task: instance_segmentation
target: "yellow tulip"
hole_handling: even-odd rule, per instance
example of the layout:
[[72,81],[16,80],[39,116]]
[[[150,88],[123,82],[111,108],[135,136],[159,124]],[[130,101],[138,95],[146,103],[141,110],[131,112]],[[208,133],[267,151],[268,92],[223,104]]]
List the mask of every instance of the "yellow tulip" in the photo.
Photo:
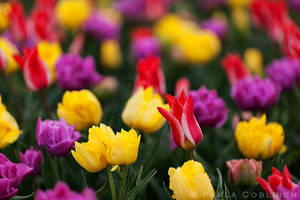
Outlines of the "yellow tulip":
[[227,4],[231,7],[233,8],[240,7],[248,7],[249,3],[250,5],[251,0],[227,0]]
[[114,69],[120,66],[121,60],[122,60],[120,46],[119,47],[119,42],[116,40],[106,40],[101,43],[100,55],[101,61],[107,69]]
[[238,31],[243,32],[248,32],[250,28],[250,18],[248,9],[243,7],[236,7],[232,9],[231,14],[231,18],[233,22],[233,23],[238,30]]
[[18,65],[14,58],[13,59],[13,55],[19,54],[19,52],[16,46],[7,39],[4,37],[0,37],[0,50],[3,52],[6,59],[6,62],[5,73],[10,74],[18,70]]
[[128,132],[122,129],[121,132],[119,132],[108,140],[107,144],[106,142],[107,148],[107,158],[108,162],[112,165],[129,165],[135,162],[137,158],[138,154],[138,150],[140,142],[140,135],[139,137],[134,129],[132,129]]
[[215,193],[213,188],[209,177],[205,171],[201,163],[191,160],[184,163],[182,167],[178,167],[177,169],[173,168],[169,168],[168,173],[170,177],[170,188],[175,194],[171,197],[177,200],[213,200],[215,196]]
[[64,118],[70,126],[76,124],[76,130],[82,130],[90,126],[99,124],[102,118],[102,108],[100,103],[94,94],[88,90],[81,90],[79,91],[66,91],[63,96],[62,103],[58,104],[57,114],[59,118]]
[[127,102],[122,114],[122,119],[126,125],[132,128],[140,130],[146,133],[152,133],[158,130],[162,127],[165,122],[165,118],[158,112],[157,107],[162,107],[168,110],[168,105],[163,103],[163,101],[159,94],[153,94],[153,88],[151,87],[146,88],[145,91],[142,87],[137,90]]
[[1,95],[0,98],[0,148],[4,148],[10,144],[14,143],[19,137],[22,131],[20,130],[16,121],[12,115],[7,111],[5,106],[2,104],[1,99]]
[[54,82],[56,78],[56,71],[55,69],[56,63],[58,59],[62,52],[62,50],[60,44],[57,42],[56,42],[40,41],[37,46],[38,48],[38,52],[41,59],[42,60],[46,63],[49,68],[51,72],[52,80],[52,82]]
[[244,62],[246,66],[252,74],[262,75],[263,71],[263,58],[262,54],[258,49],[252,48],[248,48],[244,53]]
[[261,118],[257,118],[253,117],[249,122],[243,121],[238,123],[235,133],[235,137],[239,148],[243,155],[248,158],[259,159],[265,159],[269,158],[273,156],[280,151],[284,141],[284,133],[283,129],[281,125],[276,123],[272,123],[266,124],[266,115],[264,114]]
[[58,23],[67,28],[72,29],[76,29],[80,27],[87,20],[91,14],[92,9],[89,1],[85,0],[61,0],[56,4],[55,13]]
[[9,13],[11,8],[9,3],[0,3],[0,31],[2,31],[6,29],[9,25],[9,18],[8,13]]

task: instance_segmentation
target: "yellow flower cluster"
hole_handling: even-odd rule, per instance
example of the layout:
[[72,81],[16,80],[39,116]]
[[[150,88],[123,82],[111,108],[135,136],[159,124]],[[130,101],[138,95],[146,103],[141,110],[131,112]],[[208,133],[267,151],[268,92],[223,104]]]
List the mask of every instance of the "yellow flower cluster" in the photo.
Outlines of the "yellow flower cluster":
[[13,56],[14,55],[19,54],[19,52],[17,48],[14,44],[4,37],[0,37],[0,49],[2,53],[4,53],[5,58],[6,60],[5,73],[10,74],[18,70],[18,65]]
[[0,97],[0,148],[4,148],[10,144],[14,143],[19,137],[22,131],[20,130],[16,121],[12,115],[6,110],[6,107],[2,104],[1,95]]
[[103,114],[101,105],[97,98],[93,93],[88,90],[84,89],[79,91],[66,91],[63,96],[62,103],[58,103],[57,113],[58,117],[66,120],[69,125],[76,125],[76,130],[82,130],[91,126],[92,125],[97,125],[100,123]]
[[196,23],[192,21],[186,20],[176,15],[168,15],[160,20],[159,20],[155,26],[155,33],[160,39],[164,44],[171,45],[179,52],[181,52],[176,54],[182,54],[183,59],[191,63],[204,63],[210,61],[217,56],[220,51],[221,47],[221,43],[219,39],[216,34],[208,30],[204,30],[200,29]]
[[178,167],[177,169],[173,168],[169,168],[169,172],[168,173],[170,177],[170,189],[173,190],[174,195],[171,197],[177,200],[213,200],[215,196],[215,193],[213,188],[209,177],[205,171],[201,163],[191,160],[184,163],[182,167]]
[[85,169],[90,172],[97,172],[103,169],[109,165],[129,165],[135,162],[137,158],[140,141],[140,135],[139,137],[134,129],[132,129],[129,131],[122,130],[115,135],[113,131],[110,127],[102,124],[98,127],[94,126],[89,129],[89,137],[88,142],[84,143],[75,142],[75,151],[72,151],[72,154],[75,160]]
[[161,107],[169,110],[168,104],[163,104],[163,100],[159,94],[153,94],[153,88],[149,87],[144,90],[141,86],[132,96],[127,102],[122,114],[122,119],[126,125],[132,128],[140,130],[146,133],[151,133],[155,132],[161,128],[165,122],[165,118],[158,112],[157,107]]
[[55,69],[56,63],[58,59],[62,52],[61,46],[60,46],[59,42],[54,42],[42,41],[37,44],[38,50],[39,55],[41,59],[42,60],[46,63],[49,68],[51,72],[52,80],[52,82],[54,82],[56,78],[56,73]]
[[283,129],[281,125],[276,123],[272,123],[266,124],[266,115],[264,114],[261,118],[257,118],[253,117],[249,122],[243,121],[238,123],[235,134],[235,137],[239,148],[243,155],[248,158],[259,159],[265,159],[269,158],[273,156],[278,152],[279,152],[283,144],[284,140],[284,133]]
[[85,0],[61,0],[56,4],[55,13],[56,17],[59,24],[66,28],[71,29],[77,29],[88,19],[91,14],[92,9],[89,1]]
[[2,31],[6,29],[9,25],[9,18],[8,13],[9,13],[11,8],[9,3],[0,3],[0,31]]

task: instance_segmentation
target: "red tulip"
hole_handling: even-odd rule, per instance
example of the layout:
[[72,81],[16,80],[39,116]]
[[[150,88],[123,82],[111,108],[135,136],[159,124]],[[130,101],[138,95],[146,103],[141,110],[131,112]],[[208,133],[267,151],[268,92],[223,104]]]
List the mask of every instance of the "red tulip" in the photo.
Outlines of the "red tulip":
[[153,35],[152,29],[148,27],[137,27],[139,28],[135,28],[132,32],[131,35],[131,39],[134,40],[139,38],[152,37]]
[[193,108],[193,100],[190,94],[187,99],[183,90],[179,98],[166,94],[166,98],[170,107],[170,112],[160,107],[158,107],[159,112],[168,120],[174,140],[176,145],[187,150],[191,149],[198,145],[202,140],[203,136],[202,131],[194,115]]
[[239,54],[235,53],[237,54],[227,54],[226,57],[221,60],[221,64],[225,71],[227,75],[229,81],[231,85],[234,85],[237,81],[242,79],[245,77],[250,76],[250,74],[244,65],[241,59]]
[[26,48],[24,48],[24,57],[17,55],[14,56],[15,60],[19,63],[23,71],[23,75],[27,86],[30,90],[35,91],[40,91],[46,88],[50,85],[51,81],[51,74],[49,69],[46,65],[40,58],[38,54],[38,50],[36,46],[34,48],[30,50]]
[[185,78],[181,78],[178,80],[177,81],[175,85],[175,96],[179,97],[182,91],[184,91],[186,94],[189,93],[190,89],[190,83],[188,79],[184,77]]
[[296,185],[292,182],[291,177],[288,169],[285,165],[283,174],[281,174],[281,172],[275,168],[273,166],[272,171],[272,175],[269,176],[267,182],[265,179],[258,177],[257,180],[263,189],[270,195],[273,200],[281,200],[280,195],[278,195],[278,188],[279,186],[284,188],[288,190],[292,190],[292,188]]
[[163,95],[165,92],[165,81],[163,72],[160,67],[160,57],[155,57],[149,56],[145,59],[141,59],[138,61],[137,70],[137,75],[135,85],[135,90],[140,87],[146,88],[150,86],[152,86],[155,92],[160,93],[158,94]]
[[10,25],[10,27],[11,33],[14,39],[18,41],[22,41],[26,40],[28,33],[27,34],[26,21],[26,17],[24,12],[23,5],[20,3],[16,2],[11,4],[11,9],[9,13]]

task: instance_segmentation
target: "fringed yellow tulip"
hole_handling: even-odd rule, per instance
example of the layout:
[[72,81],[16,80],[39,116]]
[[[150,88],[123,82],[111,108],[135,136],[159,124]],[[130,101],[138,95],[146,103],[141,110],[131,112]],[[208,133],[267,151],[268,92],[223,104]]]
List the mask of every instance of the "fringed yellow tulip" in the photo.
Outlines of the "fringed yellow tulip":
[[135,162],[137,158],[138,154],[138,150],[140,142],[140,136],[138,136],[135,130],[131,129],[130,131],[121,130],[121,132],[119,132],[108,140],[107,144],[106,142],[107,148],[107,158],[108,162],[112,165],[129,165]]
[[60,44],[57,42],[40,41],[37,46],[38,48],[38,52],[40,57],[47,65],[50,69],[52,78],[52,82],[54,82],[56,78],[56,74],[55,67],[57,61],[62,52],[62,50]]
[[75,151],[72,151],[72,154],[75,160],[85,169],[90,172],[97,172],[103,169],[108,165],[129,165],[135,162],[137,158],[139,145],[140,141],[140,137],[133,129],[128,132],[123,130],[115,135],[112,129],[108,126],[102,124],[98,127],[94,126],[89,129],[89,135],[88,142],[84,143],[75,142]]
[[88,18],[90,15],[92,10],[91,7],[90,2],[86,0],[60,0],[56,5],[55,12],[58,23],[67,28],[72,29],[76,29],[80,27]]
[[57,114],[59,118],[64,118],[70,126],[76,124],[76,130],[82,130],[92,125],[98,125],[102,118],[102,108],[100,103],[94,94],[88,90],[81,90],[79,91],[66,91],[63,96],[62,103],[58,104]]
[[18,65],[14,58],[13,59],[13,55],[19,54],[19,52],[16,46],[7,39],[4,37],[0,37],[0,48],[1,52],[3,52],[6,59],[5,73],[10,74],[18,70]]
[[175,194],[171,197],[177,200],[213,200],[215,196],[215,193],[213,188],[209,177],[205,171],[201,163],[191,160],[184,163],[182,167],[178,167],[177,169],[173,168],[169,168],[169,172],[168,173],[170,177],[170,188]]
[[100,57],[102,62],[106,68],[110,69],[114,69],[120,66],[121,60],[122,60],[120,46],[119,47],[119,42],[116,40],[106,40],[101,43]]
[[0,148],[4,148],[10,144],[14,143],[19,137],[20,133],[21,135],[21,130],[20,130],[16,121],[12,115],[7,111],[5,106],[3,105],[1,99],[1,95],[0,98]]
[[162,127],[165,122],[164,117],[158,112],[157,107],[162,107],[168,110],[168,105],[163,103],[163,101],[159,94],[153,94],[153,88],[149,87],[144,90],[141,86],[127,102],[122,114],[122,119],[126,125],[132,128],[140,130],[146,133],[152,133],[158,130]]
[[252,48],[248,48],[244,53],[244,62],[247,67],[252,74],[262,75],[263,71],[263,58],[262,54],[258,49]]
[[284,140],[284,133],[283,129],[281,125],[276,123],[272,123],[266,124],[266,115],[264,115],[260,118],[253,117],[249,122],[243,121],[244,122],[239,122],[236,129],[235,136],[238,146],[243,155],[248,158],[261,159],[266,159],[271,157],[275,155],[281,148],[283,144]]

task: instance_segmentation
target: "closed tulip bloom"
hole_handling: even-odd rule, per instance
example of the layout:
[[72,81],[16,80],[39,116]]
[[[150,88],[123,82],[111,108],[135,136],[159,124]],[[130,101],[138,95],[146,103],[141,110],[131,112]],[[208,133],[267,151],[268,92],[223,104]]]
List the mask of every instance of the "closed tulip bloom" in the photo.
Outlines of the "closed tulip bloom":
[[20,65],[23,71],[23,75],[25,80],[26,85],[30,90],[35,91],[40,91],[46,88],[50,85],[51,81],[51,73],[49,68],[47,64],[43,61],[41,59],[39,55],[37,46],[34,47],[34,48],[30,50],[26,48],[24,48],[24,57],[18,56],[14,56],[17,61]]
[[18,64],[15,60],[13,56],[19,54],[19,50],[18,49],[14,44],[4,37],[1,36],[0,39],[0,47],[1,53],[3,53],[5,57],[6,63],[5,69],[5,73],[10,74],[18,70]]
[[0,149],[3,148],[4,148],[10,144],[14,143],[19,137],[22,132],[19,128],[19,127],[16,121],[12,115],[7,111],[5,106],[3,105],[1,99],[1,95],[0,98]]
[[227,21],[216,18],[213,18],[206,20],[201,23],[201,28],[213,31],[221,40],[225,39],[227,35],[228,31],[228,26]]
[[178,167],[177,169],[173,168],[169,168],[168,173],[170,177],[170,188],[174,194],[171,198],[178,200],[213,200],[215,196],[215,193],[209,177],[205,171],[201,163],[191,160],[184,163],[182,167]]
[[253,74],[262,75],[263,73],[263,56],[261,52],[258,49],[254,48],[248,48],[244,53],[244,60],[245,64],[249,71]]
[[90,2],[85,0],[61,0],[57,2],[55,9],[55,15],[57,20],[59,24],[66,28],[71,29],[76,29],[80,28],[89,17],[91,14],[92,9],[91,8]]
[[59,57],[61,55],[62,51],[60,44],[57,42],[40,41],[37,45],[39,55],[41,59],[41,60],[45,62],[49,68],[49,69],[51,72],[51,76],[52,82],[55,81],[56,77],[56,71],[55,67]]
[[9,25],[10,21],[9,23],[9,17],[8,15],[10,11],[10,7],[11,8],[9,3],[7,3],[1,2],[0,5],[0,31],[2,31],[6,29]]
[[0,199],[3,200],[8,200],[10,199],[18,193],[18,189],[12,186],[11,181],[12,180],[6,179],[0,179]]
[[70,189],[66,183],[62,182],[58,182],[53,189],[50,189],[46,191],[39,190],[37,191],[34,199],[37,200],[63,200],[97,200],[95,193],[92,189],[88,188],[84,189],[85,190],[81,193],[75,192]]
[[190,91],[190,84],[189,80],[185,77],[184,77],[182,78],[181,78],[176,81],[174,95],[175,93],[175,96],[179,97],[183,90],[185,94],[189,93]]
[[126,131],[122,129],[120,133],[119,131],[116,135],[113,135],[107,142],[107,152],[106,154],[108,162],[112,165],[129,165],[135,162],[137,158],[138,154],[138,150],[140,142],[140,135],[138,136],[135,130],[131,129],[130,131]]
[[182,92],[179,98],[166,94],[166,98],[169,104],[170,108],[170,112],[163,108],[158,107],[159,112],[168,120],[174,140],[177,146],[187,150],[193,149],[196,146],[202,141],[203,136],[202,131],[195,117],[193,109],[194,109],[193,104],[193,100],[190,94],[186,100],[185,92]]
[[102,118],[102,108],[100,102],[94,94],[88,90],[81,90],[79,91],[66,91],[63,96],[62,102],[58,104],[57,113],[58,117],[66,120],[69,125],[76,125],[76,130],[82,130],[90,126],[99,124]]
[[23,163],[33,168],[32,174],[35,175],[40,175],[41,173],[41,165],[43,160],[43,156],[41,151],[37,150],[33,150],[35,149],[32,147],[31,148],[25,151],[25,153],[21,153],[20,151],[19,155],[21,163]]
[[67,156],[70,152],[71,150],[74,146],[74,142],[79,140],[81,137],[80,133],[75,131],[75,125],[71,126],[70,127],[64,119],[60,119],[59,121],[47,120],[43,121],[39,118],[37,123],[36,132],[36,139],[37,145],[41,150],[44,145],[51,155],[56,156]]
[[235,184],[242,187],[245,186],[253,187],[257,185],[258,183],[256,179],[256,178],[261,176],[262,170],[262,161],[258,161],[251,159],[242,159],[238,160],[231,160],[226,162],[227,168],[228,166],[228,171],[229,179]]
[[130,127],[136,129],[140,130],[146,133],[152,133],[158,130],[162,127],[165,122],[165,120],[160,114],[157,110],[157,107],[162,107],[166,109],[168,108],[168,105],[163,103],[163,100],[159,94],[154,94],[152,86],[144,89],[141,86],[130,98],[126,104],[124,109],[122,113],[122,119],[125,124]]
[[276,123],[272,123],[266,124],[266,116],[265,114],[260,118],[253,117],[249,122],[243,121],[238,123],[235,133],[235,137],[239,148],[243,155],[248,158],[259,159],[266,159],[271,157],[278,153],[282,146],[284,141],[284,133],[283,129],[281,125]]
[[76,142],[75,145],[75,151],[72,151],[72,154],[75,160],[85,169],[90,172],[96,172],[100,171],[105,168],[108,164],[107,158],[106,157],[106,153],[107,149],[105,144],[108,140],[110,136],[111,138],[114,134],[111,128],[102,124],[101,123],[100,127],[93,126],[93,127],[89,129],[89,135],[88,142],[84,143],[80,143]]
[[110,39],[102,42],[100,48],[100,55],[101,61],[104,66],[109,69],[114,69],[119,67],[121,63],[122,59],[121,51],[120,46],[120,42],[116,40],[112,40]]

